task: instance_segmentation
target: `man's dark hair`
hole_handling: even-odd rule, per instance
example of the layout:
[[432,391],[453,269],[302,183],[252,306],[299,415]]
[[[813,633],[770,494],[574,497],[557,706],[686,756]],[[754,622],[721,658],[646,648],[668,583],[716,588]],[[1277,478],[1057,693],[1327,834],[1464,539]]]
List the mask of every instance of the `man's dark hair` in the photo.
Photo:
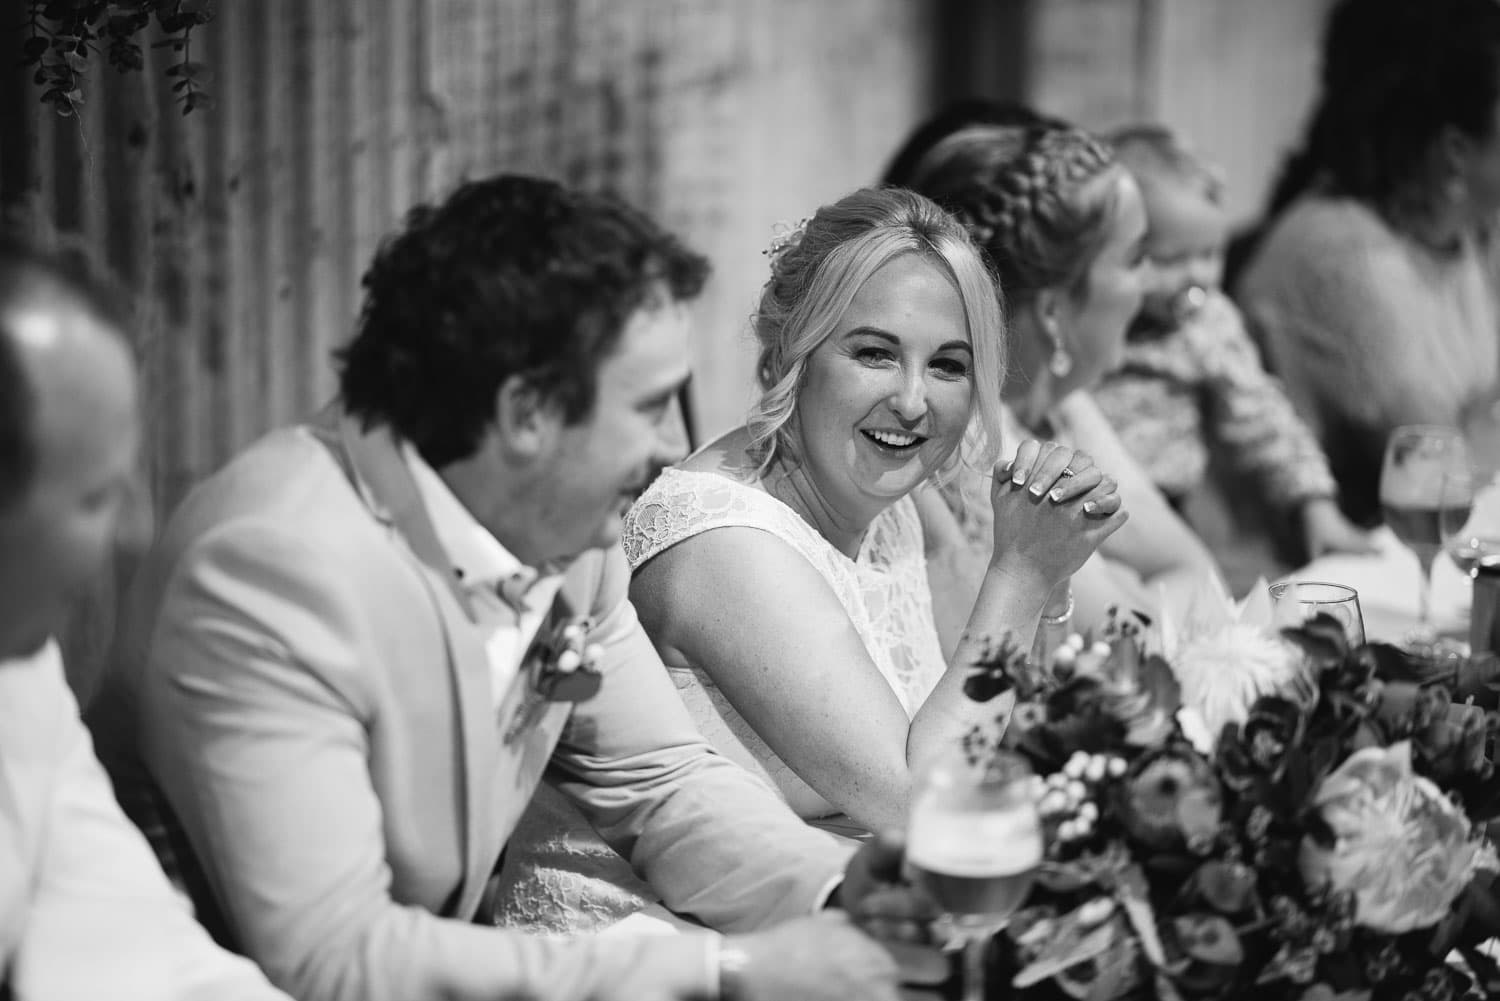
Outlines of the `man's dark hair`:
[[1433,144],[1449,125],[1483,142],[1494,130],[1494,110],[1500,94],[1500,5],[1493,0],[1342,0],[1330,13],[1323,42],[1320,94],[1301,149],[1287,159],[1269,202],[1268,216],[1274,217],[1317,181],[1326,179],[1338,193],[1353,197],[1384,211],[1421,184]]
[[354,339],[337,354],[344,407],[368,425],[385,424],[411,443],[429,464],[440,467],[473,454],[492,419],[497,392],[507,378],[520,374],[575,423],[593,412],[598,365],[614,350],[627,320],[663,286],[675,301],[697,296],[708,274],[708,263],[639,211],[610,196],[574,191],[550,181],[513,174],[464,184],[443,203],[411,210],[401,231],[383,243],[363,280],[365,299]]
[[30,488],[37,460],[33,431],[35,403],[34,392],[22,363],[15,332],[9,328],[11,312],[28,300],[40,300],[50,296],[70,300],[115,330],[125,330],[125,314],[116,296],[98,275],[87,255],[78,252],[58,253],[46,251],[18,235],[0,231],[0,512],[15,504]]

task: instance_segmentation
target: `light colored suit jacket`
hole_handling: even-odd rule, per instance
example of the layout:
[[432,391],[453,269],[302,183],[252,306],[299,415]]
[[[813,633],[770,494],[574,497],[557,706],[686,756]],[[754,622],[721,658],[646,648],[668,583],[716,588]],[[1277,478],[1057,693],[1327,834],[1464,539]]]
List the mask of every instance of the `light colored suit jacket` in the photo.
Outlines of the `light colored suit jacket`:
[[[138,581],[125,655],[105,699],[124,707],[145,763],[185,829],[237,945],[262,964],[273,980],[304,1001],[410,1001],[452,999],[628,997],[657,962],[682,964],[685,950],[697,951],[705,995],[713,990],[703,944],[689,938],[561,943],[485,927],[485,894],[501,850],[544,770],[674,909],[723,930],[745,930],[813,911],[850,850],[799,822],[763,784],[713,752],[697,733],[627,599],[627,567],[618,548],[585,554],[569,567],[561,594],[598,623],[590,637],[607,649],[600,694],[580,705],[551,704],[517,740],[505,741],[493,704],[482,635],[391,435],[331,413],[315,424],[272,433],[195,491],[176,513]],[[528,681],[522,670],[505,702],[524,696]]]
[[191,998],[272,1001],[283,998],[252,964],[217,947],[172,888],[143,837],[120,811],[66,682],[56,644],[50,644],[35,657],[0,664],[0,996],[8,989],[16,1001],[93,1001],[102,997],[124,1001],[178,1001]]

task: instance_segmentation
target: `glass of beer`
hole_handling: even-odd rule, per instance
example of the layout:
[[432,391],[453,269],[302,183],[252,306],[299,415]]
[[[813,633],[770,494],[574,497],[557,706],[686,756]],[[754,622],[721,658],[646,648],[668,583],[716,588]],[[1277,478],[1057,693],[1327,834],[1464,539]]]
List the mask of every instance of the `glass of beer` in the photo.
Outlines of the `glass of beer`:
[[1011,753],[987,748],[968,754],[956,754],[942,758],[920,773],[912,796],[908,828],[907,859],[916,880],[948,918],[964,952],[963,1001],[981,1001],[984,997],[984,961],[987,944],[1025,900],[1044,852],[1036,777],[1023,759]]
[[[1443,545],[1442,525],[1457,518],[1460,512],[1444,512],[1444,490],[1444,475],[1454,470],[1468,468],[1467,450],[1461,433],[1457,428],[1426,425],[1399,426],[1392,432],[1385,450],[1380,481],[1380,500],[1384,520],[1400,541],[1416,554],[1420,567],[1418,626],[1409,641],[1431,643],[1435,638],[1430,609],[1430,580],[1434,562]],[[1466,519],[1470,500],[1461,515]]]

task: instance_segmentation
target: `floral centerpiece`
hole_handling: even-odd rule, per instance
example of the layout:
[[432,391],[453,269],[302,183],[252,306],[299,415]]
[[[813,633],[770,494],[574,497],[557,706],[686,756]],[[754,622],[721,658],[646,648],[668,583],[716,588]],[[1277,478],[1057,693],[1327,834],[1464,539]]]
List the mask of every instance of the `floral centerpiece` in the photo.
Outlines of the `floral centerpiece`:
[[995,997],[1107,999],[1123,998],[1366,1001],[1500,996],[1500,970],[1479,945],[1500,932],[1500,910],[1492,883],[1500,863],[1483,833],[1485,823],[1500,812],[1500,788],[1492,762],[1497,716],[1472,704],[1455,704],[1443,677],[1397,648],[1374,643],[1351,649],[1339,624],[1324,616],[1283,631],[1231,617],[1154,629],[1139,615],[1116,615],[1095,643],[1075,637],[1041,666],[1008,644],[991,645],[966,687],[981,702],[1013,690],[1017,703],[1008,720],[967,735],[971,755],[1001,746],[1027,757],[1036,772],[1047,851],[1030,897],[994,944],[991,981]]

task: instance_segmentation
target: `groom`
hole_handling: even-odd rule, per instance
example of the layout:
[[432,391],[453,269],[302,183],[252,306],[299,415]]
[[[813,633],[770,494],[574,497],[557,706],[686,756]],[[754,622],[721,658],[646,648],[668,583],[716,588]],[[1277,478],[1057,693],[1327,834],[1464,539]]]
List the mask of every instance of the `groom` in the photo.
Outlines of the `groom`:
[[[688,307],[706,277],[706,263],[629,206],[528,177],[501,176],[463,186],[441,205],[417,208],[372,262],[356,336],[340,356],[340,402],[310,423],[269,434],[198,488],[174,515],[140,578],[126,650],[106,698],[145,765],[175,818],[202,914],[302,1001],[496,999],[895,998],[890,957],[836,912],[819,913],[830,892],[847,908],[899,895],[889,851],[877,876],[868,851],[855,857],[800,821],[760,782],[713,753],[697,734],[626,597],[627,567],[617,543],[623,514],[654,470],[680,457],[668,442],[672,402],[688,374]],[[544,771],[675,910],[735,934],[557,941],[484,927],[499,854]]]

